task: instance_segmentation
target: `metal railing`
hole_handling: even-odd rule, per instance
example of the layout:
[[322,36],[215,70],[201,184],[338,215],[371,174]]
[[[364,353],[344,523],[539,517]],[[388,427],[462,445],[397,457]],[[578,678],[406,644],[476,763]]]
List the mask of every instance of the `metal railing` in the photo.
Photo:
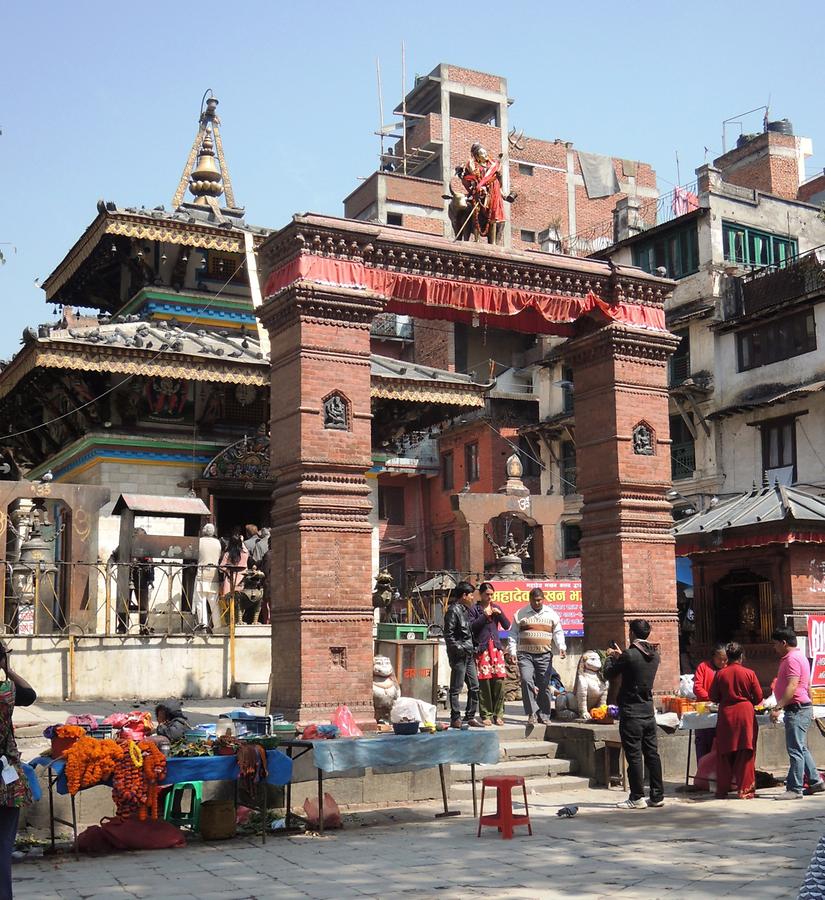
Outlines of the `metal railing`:
[[692,476],[695,470],[695,445],[693,441],[682,443],[673,443],[671,446],[671,474],[672,480],[684,479]]
[[765,308],[810,295],[825,292],[825,246],[815,248],[789,260],[761,267],[741,276],[743,307],[744,314],[751,314]]
[[397,314],[391,313],[380,313],[373,320],[370,331],[372,336],[377,337],[384,337],[407,340],[413,340],[414,336],[414,326],[412,320],[406,321],[401,320]]
[[675,355],[670,358],[669,365],[669,386],[673,387],[681,384],[689,378],[690,374],[690,356],[688,352],[687,354]]

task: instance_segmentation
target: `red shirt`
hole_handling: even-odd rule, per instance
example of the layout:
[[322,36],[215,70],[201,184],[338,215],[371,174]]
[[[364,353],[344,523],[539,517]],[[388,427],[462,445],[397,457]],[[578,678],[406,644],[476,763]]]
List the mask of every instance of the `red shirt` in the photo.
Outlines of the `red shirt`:
[[711,686],[718,671],[712,664],[703,660],[698,666],[694,675],[694,693],[697,700],[706,701],[710,700],[709,694]]

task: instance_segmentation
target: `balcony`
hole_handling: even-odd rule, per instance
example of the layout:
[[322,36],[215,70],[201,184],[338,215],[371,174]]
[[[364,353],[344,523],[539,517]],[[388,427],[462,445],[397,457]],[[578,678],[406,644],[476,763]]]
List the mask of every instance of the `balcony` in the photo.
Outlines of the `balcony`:
[[671,476],[673,481],[692,477],[695,470],[695,446],[693,441],[682,443],[673,443],[671,446]]
[[412,319],[406,316],[400,316],[393,313],[380,313],[374,318],[371,329],[371,336],[375,338],[406,341],[412,341],[414,337]]
[[563,496],[573,495],[577,493],[576,479],[577,471],[575,464],[571,464],[562,460],[560,471],[561,490],[560,491]]
[[690,357],[689,352],[686,354],[676,355],[672,356],[669,362],[669,386],[674,387],[683,384],[690,376]]
[[825,294],[825,247],[818,247],[784,264],[765,266],[741,277],[742,307],[744,315],[750,315],[787,302]]

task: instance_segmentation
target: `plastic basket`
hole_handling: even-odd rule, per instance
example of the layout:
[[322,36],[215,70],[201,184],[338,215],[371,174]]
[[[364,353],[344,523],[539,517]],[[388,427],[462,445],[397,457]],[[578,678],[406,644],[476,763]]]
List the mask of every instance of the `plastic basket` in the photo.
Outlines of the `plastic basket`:
[[93,738],[101,740],[106,739],[113,739],[114,733],[114,728],[110,725],[103,725],[89,731],[89,736]]

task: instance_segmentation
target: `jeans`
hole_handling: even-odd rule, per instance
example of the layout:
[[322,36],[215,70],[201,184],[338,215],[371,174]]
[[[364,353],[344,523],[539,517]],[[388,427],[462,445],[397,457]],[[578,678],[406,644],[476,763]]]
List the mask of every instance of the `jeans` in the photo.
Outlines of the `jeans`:
[[546,718],[549,722],[552,706],[552,695],[550,689],[550,681],[554,671],[551,652],[536,654],[519,652],[517,655],[522,687],[522,697],[525,714],[529,716],[535,716],[538,712],[541,718]]
[[465,720],[476,718],[479,700],[479,682],[475,657],[471,654],[467,654],[448,650],[448,658],[451,669],[449,695],[451,715],[451,721],[458,721],[461,717],[459,698],[462,687],[466,683],[468,691],[468,696],[465,714]]
[[18,808],[0,806],[0,900],[12,900],[12,860],[11,855],[14,849],[20,812]]
[[810,785],[821,781],[814,759],[807,747],[806,740],[807,732],[813,720],[813,711],[811,705],[794,711],[785,708],[784,715],[785,734],[787,751],[790,759],[790,766],[786,782],[786,790],[802,794],[803,788],[803,778],[806,774]]
[[646,766],[650,782],[650,799],[655,802],[662,799],[664,795],[662,766],[658,751],[655,720],[652,716],[648,718],[628,718],[621,716],[619,723],[619,731],[627,763],[630,788],[630,800],[638,800],[644,797],[644,770]]

